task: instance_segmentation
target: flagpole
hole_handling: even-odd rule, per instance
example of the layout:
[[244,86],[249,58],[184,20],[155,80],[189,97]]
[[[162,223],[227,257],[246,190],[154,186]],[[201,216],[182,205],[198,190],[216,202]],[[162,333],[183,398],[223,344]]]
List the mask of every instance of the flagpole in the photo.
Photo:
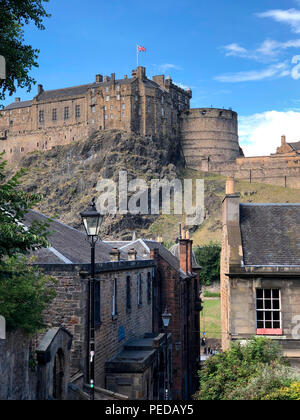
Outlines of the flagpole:
[[136,48],[137,48],[137,67],[138,69],[139,61],[139,53],[138,44]]

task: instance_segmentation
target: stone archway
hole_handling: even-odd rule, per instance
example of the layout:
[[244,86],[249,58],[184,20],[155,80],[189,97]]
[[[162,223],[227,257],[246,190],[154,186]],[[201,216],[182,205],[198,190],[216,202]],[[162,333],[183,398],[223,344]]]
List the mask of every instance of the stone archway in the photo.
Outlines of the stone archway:
[[56,354],[55,356],[53,370],[53,398],[57,400],[62,400],[64,399],[65,379],[65,365],[64,354],[62,350],[63,349],[59,349]]

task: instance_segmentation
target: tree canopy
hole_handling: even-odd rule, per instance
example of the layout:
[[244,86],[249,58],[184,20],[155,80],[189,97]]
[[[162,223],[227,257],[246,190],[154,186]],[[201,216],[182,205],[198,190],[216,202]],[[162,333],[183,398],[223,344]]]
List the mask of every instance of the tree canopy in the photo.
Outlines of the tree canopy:
[[44,30],[43,20],[50,16],[46,11],[43,4],[50,0],[0,0],[0,55],[4,56],[6,63],[6,80],[0,80],[0,100],[4,100],[7,92],[10,96],[16,91],[16,87],[27,88],[29,92],[32,85],[36,81],[28,74],[32,67],[38,67],[37,59],[38,59],[39,50],[34,48],[30,45],[26,44],[24,37],[24,26],[32,22],[39,30]]
[[220,245],[215,243],[210,244],[202,247],[195,247],[195,257],[198,263],[202,268],[200,272],[200,277],[201,283],[205,285],[209,285],[220,280],[220,255],[221,249]]

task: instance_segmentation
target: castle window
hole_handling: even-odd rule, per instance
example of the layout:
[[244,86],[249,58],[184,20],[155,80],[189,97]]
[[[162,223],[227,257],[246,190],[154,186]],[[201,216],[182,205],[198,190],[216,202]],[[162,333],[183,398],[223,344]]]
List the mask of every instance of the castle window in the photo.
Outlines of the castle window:
[[121,114],[121,118],[124,119],[125,117],[125,112],[122,112]]
[[57,109],[52,109],[52,121],[57,121]]
[[148,105],[147,108],[147,112],[150,113],[151,111],[151,105]]
[[110,96],[108,94],[106,97],[106,102],[108,102],[110,100]]
[[64,110],[64,118],[65,120],[69,119],[69,107],[65,107]]
[[40,111],[39,112],[39,123],[44,123],[44,111],[42,110]]
[[110,105],[110,110],[113,110],[113,105]]
[[91,108],[93,114],[94,112],[95,114],[96,109],[94,104]]
[[113,280],[112,301],[112,315],[114,318],[117,314],[117,279],[115,279]]
[[113,119],[113,114],[110,114],[110,119]]
[[105,89],[105,90],[108,94],[109,90],[109,86],[108,85]]
[[127,276],[126,283],[126,307],[127,311],[130,311],[131,309],[131,280],[130,276]]
[[120,101],[120,95],[118,93],[117,98],[117,100]]
[[81,111],[80,106],[81,105],[76,105],[75,108],[75,116],[76,118],[80,118]]
[[281,298],[279,289],[256,289],[256,306],[257,328],[257,335],[282,335],[281,316]]
[[137,96],[136,94],[135,99],[137,102],[139,98],[138,99],[138,95]]
[[24,152],[24,148],[22,146],[21,151],[22,152]]
[[125,110],[125,104],[122,104],[122,110]]
[[39,147],[39,143],[37,143],[37,147]]
[[95,98],[93,97],[92,96],[91,100],[92,106],[95,102]]
[[123,95],[122,100],[122,102],[125,102],[125,97]]
[[162,95],[161,102],[163,105],[164,103],[164,97]]
[[104,116],[105,121],[106,120],[108,119],[108,115],[106,113]]
[[107,107],[105,105],[104,107],[104,111],[107,111]]
[[163,107],[162,109],[162,117],[166,116],[165,115],[165,111]]
[[120,91],[120,85],[117,85],[116,88],[117,91]]
[[140,274],[138,275],[137,288],[137,302],[138,306],[141,306],[142,304],[142,275]]

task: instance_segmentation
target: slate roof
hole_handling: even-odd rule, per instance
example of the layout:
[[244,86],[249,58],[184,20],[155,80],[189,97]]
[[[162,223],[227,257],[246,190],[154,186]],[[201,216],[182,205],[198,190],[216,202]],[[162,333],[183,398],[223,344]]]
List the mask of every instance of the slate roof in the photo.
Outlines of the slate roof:
[[30,107],[32,105],[32,101],[30,100],[26,101],[14,102],[10,104],[4,108],[4,111],[8,111],[10,110],[22,108],[26,107]]
[[299,142],[289,143],[288,144],[292,147],[294,151],[300,151],[300,140]]
[[175,256],[167,249],[160,243],[156,241],[143,239],[139,239],[135,241],[129,242],[122,246],[122,241],[118,242],[114,242],[114,246],[127,253],[130,249],[135,249],[137,253],[137,256],[143,259],[148,259],[150,254],[150,249],[158,249],[160,256],[173,268],[180,273],[181,277],[186,278],[186,274],[180,269],[179,259]]
[[244,265],[249,266],[300,266],[300,204],[240,204],[240,224],[244,257]]
[[[38,259],[34,262],[37,264],[86,264],[90,263],[90,256],[91,252],[89,243],[87,242],[85,233],[64,224],[54,219],[50,224],[49,231],[53,233],[48,237],[51,247],[47,249],[42,249],[35,251],[33,255]],[[96,245],[96,263],[110,262],[110,253],[113,247],[100,241]],[[26,216],[25,226],[30,226],[34,220],[45,222],[50,220],[48,217],[35,211],[30,211]],[[122,251],[121,255],[121,259],[126,260],[128,259],[126,253]]]

